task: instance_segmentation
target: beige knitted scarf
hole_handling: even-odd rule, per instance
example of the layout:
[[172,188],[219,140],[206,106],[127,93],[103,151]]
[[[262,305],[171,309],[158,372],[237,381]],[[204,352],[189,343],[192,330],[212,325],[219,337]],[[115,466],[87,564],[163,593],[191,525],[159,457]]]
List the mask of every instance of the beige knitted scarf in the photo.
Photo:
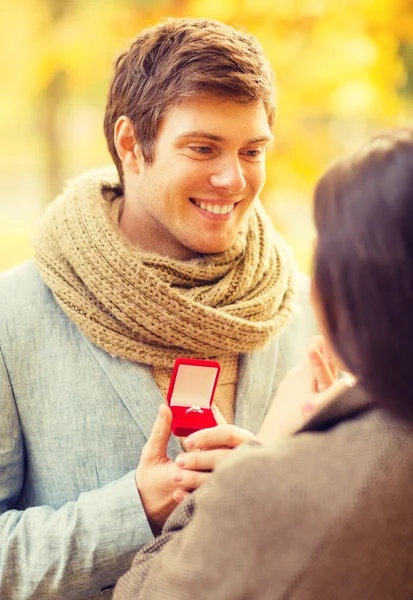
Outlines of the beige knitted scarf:
[[188,261],[173,260],[159,255],[141,252],[124,236],[117,225],[123,199],[115,169],[99,169],[71,181],[64,192],[48,208],[35,241],[35,260],[42,279],[51,290],[62,309],[89,339],[112,355],[157,367],[170,367],[178,356],[208,358],[258,350],[286,325],[291,315],[294,296],[294,271],[289,249],[272,227],[260,204],[256,202],[243,229],[232,247],[223,253],[207,255]]

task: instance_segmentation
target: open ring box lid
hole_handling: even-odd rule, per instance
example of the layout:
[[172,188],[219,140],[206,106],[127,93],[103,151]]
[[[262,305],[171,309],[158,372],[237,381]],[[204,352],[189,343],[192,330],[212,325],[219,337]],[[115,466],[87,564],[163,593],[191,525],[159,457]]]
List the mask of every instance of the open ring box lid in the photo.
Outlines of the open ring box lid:
[[167,397],[167,401],[171,409],[173,417],[172,424],[172,431],[177,436],[184,437],[200,429],[213,427],[217,425],[211,407],[220,371],[220,364],[214,361],[178,358],[174,365]]

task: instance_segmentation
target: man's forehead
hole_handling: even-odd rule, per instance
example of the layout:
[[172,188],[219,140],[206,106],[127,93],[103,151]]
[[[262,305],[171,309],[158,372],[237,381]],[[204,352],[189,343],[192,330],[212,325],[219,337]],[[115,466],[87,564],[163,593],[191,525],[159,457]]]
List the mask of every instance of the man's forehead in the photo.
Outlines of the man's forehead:
[[271,129],[269,125],[266,111],[262,101],[246,102],[241,102],[231,98],[209,96],[204,96],[185,99],[169,108],[163,117],[159,126],[158,133],[167,130],[174,139],[181,140],[192,137],[196,137],[218,142],[224,142],[235,137],[241,137],[248,143],[268,142],[272,140]]
[[[200,138],[223,143],[228,140],[225,136],[213,134],[206,130],[198,129],[184,132],[176,136],[176,140],[183,140],[191,138]],[[248,139],[248,143],[253,144],[261,142],[270,142],[273,138],[272,134],[264,134]]]

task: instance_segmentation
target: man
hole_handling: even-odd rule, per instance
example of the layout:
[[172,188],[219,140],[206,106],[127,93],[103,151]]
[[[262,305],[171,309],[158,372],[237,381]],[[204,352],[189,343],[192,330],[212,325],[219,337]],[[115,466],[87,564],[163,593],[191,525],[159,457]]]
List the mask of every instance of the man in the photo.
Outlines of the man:
[[[215,466],[214,446],[230,448],[249,436],[242,428],[257,433],[280,379],[302,357],[312,324],[307,305],[307,281],[295,278],[290,253],[272,227],[257,199],[265,180],[265,152],[271,140],[274,106],[272,75],[255,38],[220,23],[199,19],[172,19],[142,32],[116,63],[106,108],[105,133],[116,169],[97,170],[75,179],[49,208],[36,242],[35,259],[1,276],[2,327],[1,331],[0,532],[0,594],[3,599],[90,598],[111,590],[117,578],[128,569],[136,550],[158,533],[177,502],[201,485]],[[202,469],[180,472],[173,460],[182,450],[180,440],[170,437],[170,418],[162,406],[175,358],[182,356],[219,359],[223,371],[214,401],[227,421],[238,426],[221,429]]]

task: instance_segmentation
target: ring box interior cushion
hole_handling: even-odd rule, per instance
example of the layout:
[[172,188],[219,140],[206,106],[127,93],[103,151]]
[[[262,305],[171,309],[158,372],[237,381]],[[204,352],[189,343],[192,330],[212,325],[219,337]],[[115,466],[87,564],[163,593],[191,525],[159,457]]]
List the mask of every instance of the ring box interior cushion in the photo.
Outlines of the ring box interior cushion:
[[172,423],[172,431],[177,436],[184,437],[200,429],[213,427],[217,425],[212,409],[212,403],[220,371],[220,366],[218,362],[214,361],[178,358],[175,362],[168,392],[167,401],[171,409],[173,418]]

